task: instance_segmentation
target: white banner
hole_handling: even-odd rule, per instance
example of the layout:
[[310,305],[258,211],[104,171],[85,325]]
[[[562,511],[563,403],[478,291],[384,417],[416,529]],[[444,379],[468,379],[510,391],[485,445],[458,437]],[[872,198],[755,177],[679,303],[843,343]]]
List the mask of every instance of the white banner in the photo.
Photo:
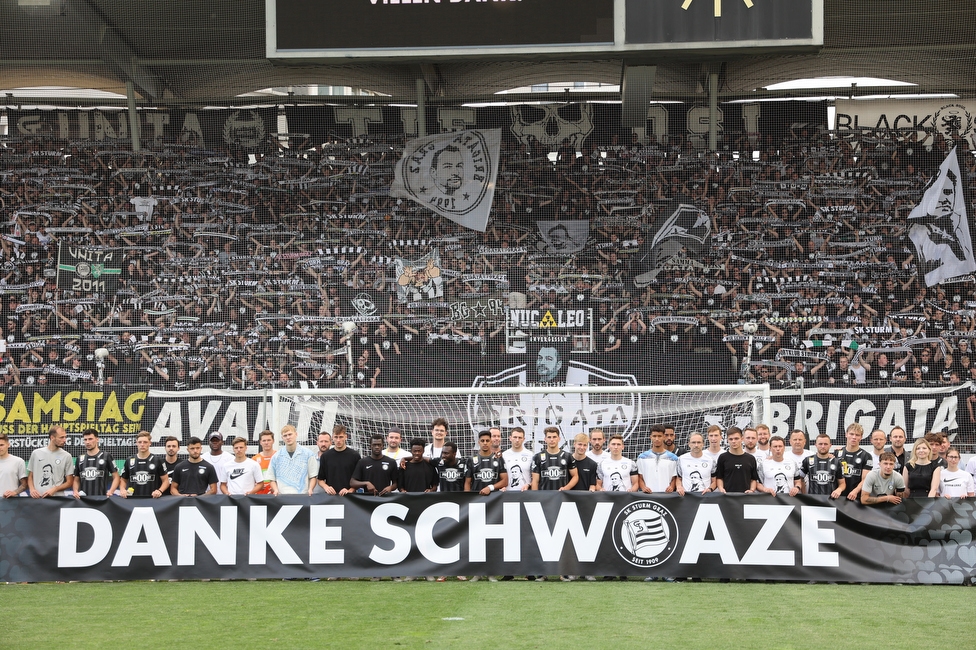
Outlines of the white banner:
[[865,128],[876,129],[911,129],[918,132],[918,141],[923,144],[931,143],[931,137],[924,132],[933,129],[951,139],[965,137],[972,146],[976,145],[976,101],[951,99],[941,100],[892,100],[864,101],[839,99],[835,101],[836,113],[835,129],[841,131]]
[[409,199],[465,227],[485,232],[495,189],[502,129],[490,129],[444,133],[410,141],[406,144],[403,156],[396,166],[394,180],[390,190],[391,196]]

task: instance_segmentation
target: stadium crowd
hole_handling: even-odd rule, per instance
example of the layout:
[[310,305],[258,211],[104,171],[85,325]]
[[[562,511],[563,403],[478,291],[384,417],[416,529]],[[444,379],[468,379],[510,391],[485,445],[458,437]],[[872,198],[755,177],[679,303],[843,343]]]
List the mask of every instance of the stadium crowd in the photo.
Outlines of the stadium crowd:
[[[686,138],[585,140],[577,153],[568,141],[555,152],[505,136],[488,232],[469,231],[420,207],[388,196],[403,139],[387,136],[312,144],[275,140],[264,154],[228,147],[215,152],[169,143],[136,153],[101,143],[10,136],[0,140],[0,217],[4,224],[0,286],[0,386],[106,383],[173,389],[407,385],[430,361],[459,346],[487,359],[514,351],[506,345],[504,311],[451,309],[483,300],[532,309],[592,307],[596,354],[604,368],[661,353],[675,369],[694,353],[720,354],[729,360],[727,375],[714,370],[715,381],[737,376],[740,381],[792,385],[799,376],[811,385],[947,385],[976,378],[972,354],[976,285],[968,281],[925,288],[907,232],[906,218],[953,143],[935,132],[924,147],[912,134],[863,131],[847,136],[799,126],[783,138],[728,134],[723,154],[702,154]],[[114,295],[85,294],[57,286],[59,246],[116,251],[121,272]],[[677,201],[692,202],[709,220],[705,243],[649,268],[646,238]],[[443,297],[417,301],[396,292],[419,276],[442,278]],[[973,178],[976,160],[960,140],[962,175]],[[971,399],[966,424],[976,423]],[[101,369],[97,349],[109,351]]]

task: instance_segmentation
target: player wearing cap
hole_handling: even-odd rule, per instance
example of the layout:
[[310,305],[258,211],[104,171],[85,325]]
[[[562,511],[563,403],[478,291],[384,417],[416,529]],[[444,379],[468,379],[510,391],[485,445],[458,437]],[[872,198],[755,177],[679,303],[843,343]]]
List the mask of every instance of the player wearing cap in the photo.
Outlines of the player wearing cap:
[[233,455],[223,450],[224,438],[223,434],[218,431],[212,431],[208,437],[209,451],[201,454],[202,459],[212,465],[217,473],[218,479],[221,484],[227,481],[226,471],[226,465],[233,461]]

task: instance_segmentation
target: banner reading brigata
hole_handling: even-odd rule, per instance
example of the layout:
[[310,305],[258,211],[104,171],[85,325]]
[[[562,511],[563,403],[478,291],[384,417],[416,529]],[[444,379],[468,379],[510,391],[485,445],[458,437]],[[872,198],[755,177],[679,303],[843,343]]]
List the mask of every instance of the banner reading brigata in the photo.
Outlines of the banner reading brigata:
[[180,579],[532,574],[539,575],[608,575],[870,582],[972,583],[976,577],[973,506],[945,499],[908,500],[896,506],[871,507],[817,497],[726,495],[690,496],[532,492],[481,496],[469,493],[400,495],[389,497],[219,497],[192,499],[49,498],[0,500],[0,581]]

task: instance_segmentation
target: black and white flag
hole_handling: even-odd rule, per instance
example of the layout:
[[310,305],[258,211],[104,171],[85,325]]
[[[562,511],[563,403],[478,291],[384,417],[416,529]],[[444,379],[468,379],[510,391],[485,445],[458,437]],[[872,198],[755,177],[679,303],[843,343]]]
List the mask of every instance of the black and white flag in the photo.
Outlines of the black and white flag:
[[480,129],[440,134],[414,140],[406,144],[403,156],[395,167],[395,177],[390,190],[391,196],[409,199],[465,227],[485,232],[494,196],[502,129]]
[[543,252],[554,255],[569,254],[582,250],[586,243],[589,233],[589,220],[568,220],[564,221],[536,221],[539,232],[540,240],[537,247]]
[[976,266],[956,149],[952,149],[940,166],[939,174],[929,183],[920,202],[909,215],[909,236],[917,250],[920,271],[924,274],[925,286],[932,286],[976,271]]
[[639,288],[645,287],[654,280],[665,264],[684,249],[690,258],[702,253],[710,234],[710,220],[707,214],[695,206],[688,197],[677,197],[669,206],[669,211],[658,217],[652,230],[645,238],[635,259],[634,284]]

